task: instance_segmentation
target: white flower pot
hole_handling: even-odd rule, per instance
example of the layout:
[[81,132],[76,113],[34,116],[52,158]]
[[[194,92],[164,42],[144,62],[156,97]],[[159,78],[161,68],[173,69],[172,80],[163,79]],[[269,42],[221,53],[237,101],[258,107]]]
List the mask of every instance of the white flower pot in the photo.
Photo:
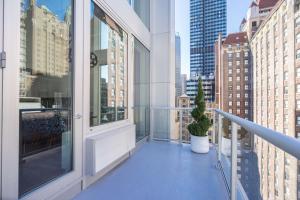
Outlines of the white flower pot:
[[196,153],[208,153],[209,151],[209,137],[207,136],[204,137],[196,136],[191,135],[191,150]]

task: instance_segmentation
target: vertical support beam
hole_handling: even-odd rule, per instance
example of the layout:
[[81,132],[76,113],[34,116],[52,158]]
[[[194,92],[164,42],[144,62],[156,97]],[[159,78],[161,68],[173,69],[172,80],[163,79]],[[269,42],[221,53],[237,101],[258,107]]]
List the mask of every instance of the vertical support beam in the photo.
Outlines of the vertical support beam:
[[179,141],[181,145],[182,143],[182,133],[183,125],[182,127],[183,119],[183,112],[180,108],[179,112],[180,120],[180,131],[179,135],[180,133],[179,138],[180,136],[179,140],[181,141]]
[[222,128],[223,123],[222,122],[223,118],[219,113],[218,116],[218,160],[221,161],[222,145],[222,136],[223,126]]
[[238,126],[236,123],[232,122],[232,131],[231,148],[231,200],[236,200],[237,188],[237,136]]
[[150,107],[149,109],[150,115],[150,135],[149,138],[150,136],[150,141],[154,140],[153,139],[153,108]]

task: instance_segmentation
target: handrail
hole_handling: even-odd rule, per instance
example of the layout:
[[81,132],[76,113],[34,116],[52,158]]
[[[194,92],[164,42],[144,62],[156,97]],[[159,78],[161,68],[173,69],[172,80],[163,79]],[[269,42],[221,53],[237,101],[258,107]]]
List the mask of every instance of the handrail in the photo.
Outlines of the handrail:
[[215,109],[215,112],[219,114],[242,127],[251,133],[252,133],[262,138],[271,143],[282,150],[292,155],[298,159],[300,159],[300,140],[297,139],[283,134],[262,126],[250,121],[241,118],[236,116],[217,109]]

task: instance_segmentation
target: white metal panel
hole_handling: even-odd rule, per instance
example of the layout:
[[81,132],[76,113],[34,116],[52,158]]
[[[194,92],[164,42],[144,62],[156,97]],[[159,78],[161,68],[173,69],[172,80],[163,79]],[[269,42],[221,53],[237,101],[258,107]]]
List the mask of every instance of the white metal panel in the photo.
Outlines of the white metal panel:
[[87,164],[86,162],[87,167],[87,171],[89,175],[95,175],[102,170],[111,164],[115,161],[131,151],[135,146],[135,125],[129,124],[128,125],[108,130],[100,134],[95,135],[87,138]]
[[20,44],[20,1],[16,0],[4,0],[4,16],[3,47],[6,52],[6,62],[7,66],[3,71],[2,80],[3,78],[3,115],[2,122],[3,126],[2,133],[2,184],[2,195],[2,199],[18,199],[18,170],[19,158],[18,160],[19,152],[19,116],[18,107],[19,87],[19,83],[18,76],[19,78]]
[[[2,113],[2,94],[3,96],[2,89],[2,70],[0,70],[0,162],[1,164],[2,156]],[[3,50],[3,21],[4,17],[3,12],[4,14],[3,5],[3,0],[0,0],[0,52],[4,51]],[[0,164],[0,198],[2,195],[2,165]]]

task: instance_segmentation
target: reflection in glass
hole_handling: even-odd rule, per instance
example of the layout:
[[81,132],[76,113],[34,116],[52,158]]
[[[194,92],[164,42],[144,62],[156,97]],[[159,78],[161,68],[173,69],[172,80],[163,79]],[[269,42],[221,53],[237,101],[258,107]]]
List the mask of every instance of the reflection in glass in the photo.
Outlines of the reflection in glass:
[[150,54],[149,50],[144,47],[139,41],[135,39],[134,46],[135,46],[134,55],[134,108],[134,116],[136,127],[136,137],[137,141],[142,139],[149,135],[150,125]]
[[20,97],[19,109],[20,124],[19,181],[19,195],[22,196],[46,183],[71,171],[73,167],[72,162],[72,94],[73,86],[72,81],[73,73],[71,60],[72,46],[72,0],[21,0],[21,14],[20,69],[20,89],[19,93]]
[[97,6],[92,1],[91,32],[91,44],[90,65],[91,69],[90,80],[91,89],[90,106],[90,126],[97,126],[101,124],[127,119],[127,39],[127,34],[108,16]]
[[150,0],[132,0],[131,3],[133,6],[135,11],[147,28],[150,29]]

